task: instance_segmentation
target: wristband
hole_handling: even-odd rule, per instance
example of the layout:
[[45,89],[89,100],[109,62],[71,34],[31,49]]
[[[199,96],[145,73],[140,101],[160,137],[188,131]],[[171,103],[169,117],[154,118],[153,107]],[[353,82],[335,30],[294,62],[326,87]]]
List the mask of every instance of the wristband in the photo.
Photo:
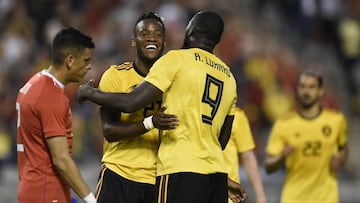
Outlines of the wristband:
[[93,193],[91,191],[87,196],[83,198],[84,202],[87,203],[96,203],[96,199]]
[[143,123],[143,124],[146,130],[150,130],[154,128],[154,125],[152,120],[153,116],[151,116],[144,118]]

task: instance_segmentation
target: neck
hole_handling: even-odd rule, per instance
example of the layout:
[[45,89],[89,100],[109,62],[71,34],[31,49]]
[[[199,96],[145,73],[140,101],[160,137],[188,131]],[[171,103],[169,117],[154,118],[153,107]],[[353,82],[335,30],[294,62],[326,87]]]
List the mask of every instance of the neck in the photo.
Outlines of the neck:
[[68,83],[65,79],[65,77],[64,77],[62,72],[60,70],[62,69],[59,67],[55,67],[54,65],[50,65],[48,69],[47,70],[47,71],[63,84],[66,85]]
[[202,49],[211,53],[213,53],[214,46],[209,44],[208,42],[200,38],[199,39],[191,38],[189,39],[184,41],[183,48],[187,49],[188,48],[197,48]]
[[153,64],[153,62],[149,63],[151,62],[145,62],[141,60],[138,57],[135,61],[135,64],[138,69],[144,74],[147,75],[147,74],[152,66]]
[[311,119],[316,117],[320,114],[321,110],[321,108],[320,104],[317,103],[312,106],[308,108],[300,107],[299,112],[304,118]]

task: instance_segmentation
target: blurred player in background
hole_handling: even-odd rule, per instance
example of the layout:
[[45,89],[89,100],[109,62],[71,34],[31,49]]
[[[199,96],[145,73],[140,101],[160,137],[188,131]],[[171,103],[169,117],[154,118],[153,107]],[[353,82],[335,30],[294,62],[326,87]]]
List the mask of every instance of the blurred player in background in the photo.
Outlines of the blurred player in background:
[[[119,202],[134,203],[153,203],[155,196],[156,161],[159,142],[159,131],[151,128],[157,127],[163,129],[171,129],[177,122],[176,117],[164,114],[165,107],[161,109],[159,113],[153,116],[152,115],[159,111],[161,103],[160,97],[158,100],[133,113],[123,113],[115,110],[102,107],[100,108],[103,133],[105,138],[104,142],[102,163],[103,163],[97,188],[97,197],[98,203],[115,203]],[[137,56],[134,62],[128,62],[118,65],[113,65],[103,74],[98,88],[107,92],[129,92],[144,79],[154,62],[162,55],[165,42],[165,27],[160,17],[152,11],[143,15],[136,21],[133,31],[133,38],[131,42],[132,46],[136,48]]]
[[235,110],[236,95],[236,82],[228,66],[213,54],[213,49],[219,42],[223,31],[224,25],[222,18],[216,13],[208,11],[200,11],[190,21],[186,29],[183,49],[170,51],[165,55],[155,62],[149,73],[141,84],[136,87],[131,93],[106,93],[91,87],[89,82],[78,89],[79,102],[88,99],[103,106],[116,108],[124,112],[133,112],[155,101],[162,96],[163,105],[167,106],[167,112],[179,116],[179,125],[176,129],[161,131],[161,139],[158,153],[157,168],[157,179],[156,184],[158,192],[157,202],[178,203],[224,203],[228,201],[228,186],[233,200],[238,202],[246,200],[247,195],[241,186],[228,180],[222,149],[224,149],[229,139]]
[[342,113],[322,107],[320,103],[320,99],[323,94],[323,78],[318,72],[308,70],[301,74],[298,81],[297,89],[298,111],[290,113],[276,121],[271,132],[266,150],[267,156],[265,161],[266,171],[270,174],[285,165],[286,171],[286,177],[282,192],[281,202],[286,203],[334,203],[339,201],[338,187],[336,173],[337,169],[345,164],[348,155],[347,140],[347,123]]
[[245,169],[247,173],[248,178],[252,185],[254,191],[256,195],[256,203],[266,203],[266,198],[261,178],[259,171],[257,160],[253,150],[255,146],[250,127],[249,122],[246,116],[244,111],[239,108],[236,108],[232,130],[230,139],[224,151],[224,155],[226,164],[227,164],[228,174],[231,179],[240,183],[239,170],[239,154],[241,162]]
[[83,179],[78,168],[71,156],[73,140],[72,127],[72,115],[69,100],[64,93],[64,86],[71,82],[80,82],[91,67],[90,60],[92,56],[92,49],[94,45],[91,38],[77,30],[72,28],[67,28],[58,32],[53,40],[52,47],[52,63],[49,68],[34,75],[19,91],[16,105],[17,113],[17,150],[19,181],[18,194],[18,202],[21,203],[49,202],[53,203],[58,202],[71,203],[71,194],[70,187],[81,198],[87,203],[95,203],[95,197]]

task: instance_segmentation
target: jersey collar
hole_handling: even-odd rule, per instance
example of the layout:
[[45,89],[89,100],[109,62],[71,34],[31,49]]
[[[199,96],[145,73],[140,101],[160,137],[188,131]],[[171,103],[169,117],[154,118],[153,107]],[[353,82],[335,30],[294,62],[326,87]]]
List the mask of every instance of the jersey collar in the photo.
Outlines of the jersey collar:
[[53,82],[58,85],[61,89],[64,89],[65,87],[66,86],[62,83],[54,76],[46,70],[42,70],[41,73],[42,74],[51,78],[52,78]]

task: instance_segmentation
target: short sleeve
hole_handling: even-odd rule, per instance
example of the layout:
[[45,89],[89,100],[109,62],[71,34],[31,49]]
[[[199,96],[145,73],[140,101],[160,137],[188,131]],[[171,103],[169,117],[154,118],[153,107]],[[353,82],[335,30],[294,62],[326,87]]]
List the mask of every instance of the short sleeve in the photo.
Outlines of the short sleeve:
[[104,72],[100,80],[98,88],[103,91],[108,92],[114,92],[117,90],[118,93],[120,84],[119,78],[115,71],[116,71],[116,69],[114,65],[112,66]]
[[235,112],[234,122],[233,124],[232,135],[234,139],[236,147],[238,152],[241,153],[251,150],[255,148],[255,146],[248,119],[246,116],[245,112],[237,108]]
[[150,83],[159,89],[163,92],[166,92],[169,88],[174,80],[174,78],[176,75],[180,63],[179,56],[177,56],[176,51],[169,51],[169,52],[157,60],[152,67],[147,75],[144,80]]
[[281,154],[285,146],[285,142],[282,136],[281,125],[281,121],[276,121],[271,130],[267,145],[266,150],[267,153],[271,155],[276,156]]
[[[40,115],[39,117],[41,121],[43,132],[45,137],[49,137],[62,135],[66,135],[71,132],[72,122],[71,124],[72,117],[70,108],[69,103],[65,95],[58,94],[54,95],[48,97],[48,99],[44,99],[39,106],[38,110]],[[55,99],[49,99],[51,98],[57,98]]]

